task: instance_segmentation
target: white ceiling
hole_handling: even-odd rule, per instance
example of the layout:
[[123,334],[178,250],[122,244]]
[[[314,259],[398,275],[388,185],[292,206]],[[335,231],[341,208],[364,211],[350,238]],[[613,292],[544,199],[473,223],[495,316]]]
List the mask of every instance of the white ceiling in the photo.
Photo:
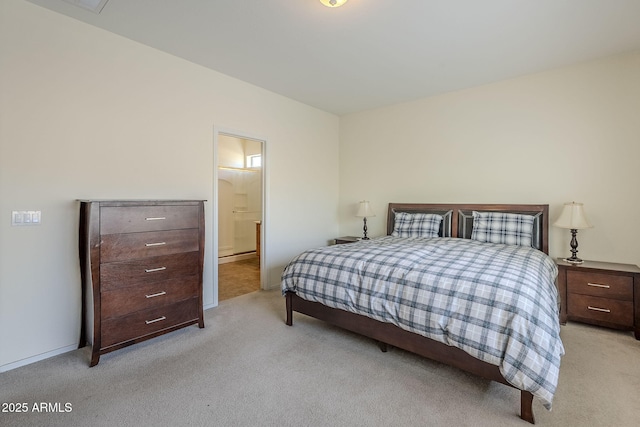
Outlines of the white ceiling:
[[99,15],[61,0],[27,0],[34,3],[120,35],[323,110],[337,114],[356,112],[501,80],[619,53],[640,50],[640,0],[350,0],[340,8],[327,8],[317,0],[109,0]]

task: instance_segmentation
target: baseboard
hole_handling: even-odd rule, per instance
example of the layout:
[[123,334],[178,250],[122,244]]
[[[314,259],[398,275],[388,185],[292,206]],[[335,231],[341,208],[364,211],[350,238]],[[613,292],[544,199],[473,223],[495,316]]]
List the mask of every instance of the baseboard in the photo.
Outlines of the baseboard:
[[256,252],[250,252],[250,253],[228,256],[218,258],[218,264],[223,264],[237,261],[255,258],[257,257]]
[[46,359],[52,357],[78,349],[77,345],[71,345],[30,357],[6,364],[0,366],[0,373],[8,371],[27,365]]

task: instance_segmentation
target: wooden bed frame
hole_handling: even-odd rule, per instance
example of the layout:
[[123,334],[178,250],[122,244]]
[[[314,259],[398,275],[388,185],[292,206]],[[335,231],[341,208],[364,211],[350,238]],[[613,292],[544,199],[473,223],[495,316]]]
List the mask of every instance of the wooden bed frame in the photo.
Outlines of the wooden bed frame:
[[[515,388],[504,379],[497,366],[482,361],[471,356],[462,350],[402,329],[392,324],[382,322],[357,314],[325,306],[319,303],[304,300],[292,292],[286,292],[286,325],[293,326],[293,311],[319,319],[378,341],[382,350],[386,352],[386,346],[391,345],[460,369],[484,378],[502,383]],[[471,214],[472,210],[487,212],[491,211],[517,213],[532,215],[536,218],[534,225],[534,246],[548,255],[548,205],[508,204],[412,204],[390,203],[388,210],[387,235],[393,232],[395,212],[436,213],[445,216],[440,231],[440,236],[470,238],[472,218]],[[533,396],[530,392],[521,390],[520,418],[533,424],[535,424],[532,406]]]

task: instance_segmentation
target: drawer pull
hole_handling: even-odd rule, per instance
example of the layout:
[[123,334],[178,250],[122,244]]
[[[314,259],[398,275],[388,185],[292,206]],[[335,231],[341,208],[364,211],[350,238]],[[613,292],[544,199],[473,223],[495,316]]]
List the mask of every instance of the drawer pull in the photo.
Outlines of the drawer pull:
[[147,298],[151,298],[160,296],[165,295],[166,295],[166,291],[163,291],[158,293],[147,295],[144,296]]
[[160,271],[166,270],[168,268],[165,266],[156,268],[149,269],[145,269],[145,272],[148,273]]
[[167,218],[165,217],[148,217],[144,219],[147,221],[151,221],[164,220]]
[[610,285],[606,285],[593,283],[587,283],[588,286],[603,288],[609,289],[610,287]]
[[166,320],[166,317],[164,316],[161,317],[156,319],[150,320],[146,320],[145,322],[147,325],[161,321]]
[[145,243],[146,248],[147,247],[150,247],[166,245],[166,242],[157,242],[155,243]]
[[596,307],[588,306],[589,311],[590,310],[602,312],[609,313],[612,311],[609,309],[598,308]]

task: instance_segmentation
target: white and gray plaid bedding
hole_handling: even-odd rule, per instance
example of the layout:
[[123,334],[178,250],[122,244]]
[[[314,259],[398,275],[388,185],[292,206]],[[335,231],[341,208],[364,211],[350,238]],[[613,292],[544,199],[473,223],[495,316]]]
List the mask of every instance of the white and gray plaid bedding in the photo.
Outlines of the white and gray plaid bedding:
[[329,246],[305,251],[288,264],[282,275],[282,291],[294,291],[301,298],[394,324],[401,328],[459,348],[476,358],[497,366],[506,380],[517,388],[529,391],[549,410],[557,384],[560,362],[564,349],[559,336],[558,295],[555,283],[557,268],[551,258],[536,249],[520,246],[486,243],[456,238],[403,238],[388,236],[356,243]]

